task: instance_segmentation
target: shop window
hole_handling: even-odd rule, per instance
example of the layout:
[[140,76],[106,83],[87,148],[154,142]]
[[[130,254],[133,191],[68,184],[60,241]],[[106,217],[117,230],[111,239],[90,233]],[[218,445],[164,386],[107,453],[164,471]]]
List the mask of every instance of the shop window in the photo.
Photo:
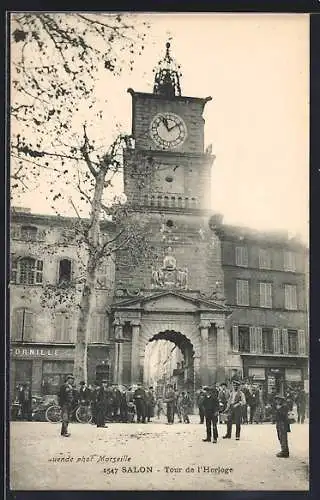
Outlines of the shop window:
[[109,336],[107,316],[105,313],[94,313],[92,316],[91,343],[104,343],[108,340]]
[[288,330],[288,350],[289,354],[298,354],[298,331],[296,330]]
[[270,252],[266,249],[259,249],[259,268],[262,269],[271,269],[271,259]]
[[249,304],[249,284],[248,280],[236,280],[236,304],[239,305],[244,306],[248,306]]
[[12,360],[14,371],[14,388],[15,392],[12,396],[13,398],[17,397],[18,389],[25,383],[29,383],[31,389],[32,379],[32,361],[24,360]]
[[113,383],[112,382],[111,370],[109,364],[102,364],[96,366],[96,382],[99,383],[103,380],[107,380],[108,385],[109,384]]
[[55,315],[55,338],[56,342],[74,342],[73,335],[73,317],[70,313],[64,312],[57,312]]
[[37,227],[29,225],[25,225],[21,227],[21,231],[20,234],[22,239],[25,240],[30,240],[34,241],[37,239],[38,229]]
[[248,251],[247,247],[243,246],[237,246],[235,249],[235,257],[236,265],[239,266],[244,267],[248,267]]
[[43,261],[34,259],[35,258],[27,257],[22,258],[12,257],[11,260],[11,280],[13,283],[30,285],[35,284],[41,284],[43,280]]
[[239,351],[242,352],[250,352],[250,338],[249,327],[238,326],[239,344]]
[[285,284],[285,309],[290,310],[297,310],[297,289],[296,285]]
[[66,284],[71,282],[71,274],[72,264],[71,260],[67,259],[61,259],[59,263],[59,284]]
[[263,353],[273,353],[273,329],[271,328],[262,328],[262,341]]
[[269,283],[260,282],[259,285],[260,303],[260,307],[268,308],[272,308],[272,285],[273,284]]
[[42,394],[51,395],[57,395],[59,391],[60,386],[65,382],[66,375],[73,372],[73,361],[47,361],[43,362],[42,369],[42,382],[41,386]]
[[11,340],[16,341],[21,341],[21,342],[34,340],[35,313],[32,311],[25,308],[21,308],[17,309],[14,309],[12,315],[11,336]]

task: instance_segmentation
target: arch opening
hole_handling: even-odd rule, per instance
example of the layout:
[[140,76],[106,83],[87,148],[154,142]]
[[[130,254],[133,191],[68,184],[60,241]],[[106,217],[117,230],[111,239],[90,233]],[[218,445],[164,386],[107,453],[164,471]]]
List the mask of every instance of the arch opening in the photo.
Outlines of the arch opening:
[[145,350],[143,376],[143,381],[145,385],[152,386],[159,397],[163,396],[169,383],[173,385],[174,389],[178,391],[188,391],[192,397],[195,391],[194,348],[189,338],[180,332],[172,330],[165,330],[154,335],[149,339]]

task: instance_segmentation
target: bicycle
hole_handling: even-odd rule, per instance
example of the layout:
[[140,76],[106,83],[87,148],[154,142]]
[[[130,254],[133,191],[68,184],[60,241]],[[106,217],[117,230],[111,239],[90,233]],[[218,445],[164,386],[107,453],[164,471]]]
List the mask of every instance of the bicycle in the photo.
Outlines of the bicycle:
[[[84,405],[80,403],[80,404],[75,405],[71,412],[71,417],[75,418],[79,423],[91,423],[92,419],[92,414],[91,409],[89,405]],[[62,411],[59,405],[54,404],[48,407],[45,413],[45,418],[47,422],[52,423],[56,423],[61,422],[62,418]]]

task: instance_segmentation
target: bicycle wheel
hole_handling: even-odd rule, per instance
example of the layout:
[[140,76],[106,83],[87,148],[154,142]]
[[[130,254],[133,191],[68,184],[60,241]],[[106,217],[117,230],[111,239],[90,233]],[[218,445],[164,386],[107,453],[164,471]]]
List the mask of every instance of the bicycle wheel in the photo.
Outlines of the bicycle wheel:
[[91,423],[92,419],[92,415],[91,410],[88,406],[79,406],[76,411],[75,416],[76,414],[76,418],[79,423]]
[[47,422],[54,423],[60,422],[62,418],[61,409],[60,407],[56,405],[52,405],[47,408],[45,414],[45,418]]

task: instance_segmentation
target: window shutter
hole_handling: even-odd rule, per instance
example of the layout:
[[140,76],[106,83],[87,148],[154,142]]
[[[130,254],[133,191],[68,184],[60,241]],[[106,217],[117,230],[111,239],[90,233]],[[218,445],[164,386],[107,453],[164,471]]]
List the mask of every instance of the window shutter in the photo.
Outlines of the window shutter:
[[306,355],[306,344],[305,331],[303,330],[298,330],[298,336],[299,354],[302,355]]
[[18,309],[13,312],[12,319],[11,340],[20,340],[22,339],[22,335],[23,315],[23,311],[22,309]]
[[256,329],[257,347],[257,351],[258,353],[262,353],[262,329],[261,327],[257,327]]
[[288,354],[288,347],[289,349],[288,342],[288,330],[286,329],[282,329],[282,340],[283,350],[283,354]]
[[238,352],[239,350],[239,332],[238,325],[234,325],[232,328],[232,338],[233,342],[232,343],[234,352]]
[[276,328],[274,328],[273,331],[273,341],[274,353],[276,354],[280,354],[281,350],[281,344],[280,333],[280,329]]
[[252,353],[256,353],[257,349],[257,344],[256,329],[255,327],[251,327],[249,328],[250,336],[250,352]]
[[25,312],[24,325],[24,339],[25,341],[30,340],[34,340],[33,338],[34,318],[34,313],[26,310]]
[[37,261],[36,262],[36,281],[35,279],[36,284],[41,284],[43,280],[43,261],[39,260]]

